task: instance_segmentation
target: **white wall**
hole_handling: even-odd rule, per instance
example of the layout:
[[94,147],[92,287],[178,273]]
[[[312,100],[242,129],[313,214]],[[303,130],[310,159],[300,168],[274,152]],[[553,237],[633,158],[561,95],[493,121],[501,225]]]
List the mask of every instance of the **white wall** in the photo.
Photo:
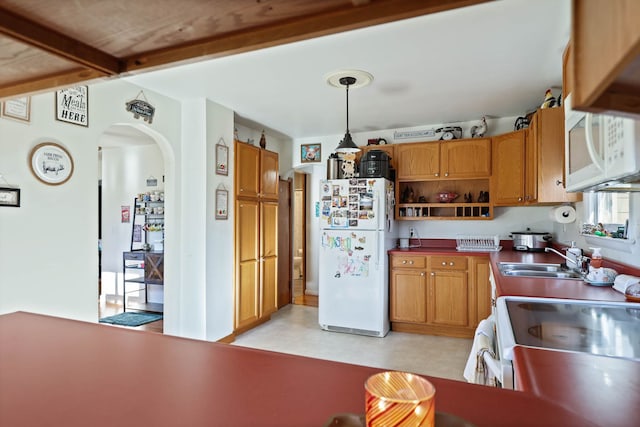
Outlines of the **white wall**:
[[[89,321],[97,321],[98,235],[97,209],[98,155],[98,142],[105,129],[115,123],[130,123],[135,126],[144,126],[125,110],[125,102],[135,98],[140,88],[119,80],[112,80],[89,86],[89,127],[84,127],[55,121],[54,92],[37,95],[31,98],[31,120],[28,124],[0,118],[0,172],[9,183],[21,189],[22,203],[21,208],[0,208],[0,308],[0,313],[22,310]],[[44,185],[30,173],[27,161],[30,150],[41,141],[54,141],[67,148],[74,160],[74,173],[69,181],[59,186]],[[158,132],[174,144],[180,144],[175,119],[180,116],[178,104],[164,97],[149,92],[145,95],[157,109],[153,124],[146,126],[152,132]]]

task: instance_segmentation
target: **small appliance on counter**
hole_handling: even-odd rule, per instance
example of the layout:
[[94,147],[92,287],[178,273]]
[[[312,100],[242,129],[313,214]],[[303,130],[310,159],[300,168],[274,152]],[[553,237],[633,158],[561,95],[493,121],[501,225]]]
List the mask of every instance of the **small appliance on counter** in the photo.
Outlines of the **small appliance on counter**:
[[342,160],[337,153],[332,153],[327,160],[327,179],[342,179],[343,177],[342,164]]
[[549,244],[553,237],[549,232],[539,232],[531,231],[528,227],[526,231],[512,232],[510,236],[513,240],[513,250],[532,252],[544,252],[545,249]]
[[385,178],[393,181],[395,178],[392,174],[392,169],[390,165],[390,157],[387,152],[380,150],[370,150],[363,155],[360,161],[360,177],[365,178]]

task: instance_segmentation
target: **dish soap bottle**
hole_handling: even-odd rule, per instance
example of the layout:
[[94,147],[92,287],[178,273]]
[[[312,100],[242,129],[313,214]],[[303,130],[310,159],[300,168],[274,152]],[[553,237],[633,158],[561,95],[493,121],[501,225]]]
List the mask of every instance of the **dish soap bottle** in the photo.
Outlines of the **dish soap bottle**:
[[590,266],[594,268],[598,268],[602,267],[602,261],[601,248],[590,248],[593,252],[592,251]]
[[567,248],[567,255],[572,261],[574,265],[569,265],[570,268],[580,268],[580,264],[579,266],[578,261],[582,255],[582,249],[578,248],[576,245],[575,241],[571,241],[571,247]]

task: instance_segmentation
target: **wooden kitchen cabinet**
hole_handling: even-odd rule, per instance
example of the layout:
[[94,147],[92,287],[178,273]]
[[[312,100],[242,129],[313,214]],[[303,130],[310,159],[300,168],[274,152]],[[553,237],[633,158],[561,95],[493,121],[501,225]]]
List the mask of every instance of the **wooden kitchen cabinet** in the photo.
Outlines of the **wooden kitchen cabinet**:
[[[487,200],[479,200],[480,193],[489,193],[491,172],[491,139],[473,139],[427,142],[396,145],[396,154],[398,161],[396,185],[397,191],[396,220],[455,219],[489,220],[493,218],[493,204]],[[438,198],[439,192],[452,192],[459,195],[454,203],[442,203]],[[409,188],[414,195],[413,201],[404,199],[404,194]],[[464,202],[464,194],[471,194],[473,202]]]
[[572,6],[572,21],[571,46],[572,51],[570,62],[572,105],[573,109],[610,114],[633,115],[640,120],[640,48],[640,26],[637,21],[640,14],[640,2],[633,0],[602,1],[598,0],[574,0]]
[[529,128],[493,137],[493,166],[492,185],[493,200],[496,206],[555,204],[582,200],[580,193],[567,193],[564,188],[564,113],[562,108],[539,109],[533,116]]
[[490,262],[488,257],[469,257],[469,273],[471,300],[475,302],[475,307],[471,307],[470,314],[471,323],[476,325],[482,320],[488,318],[491,314],[491,294],[490,271]]
[[482,270],[482,264],[488,273],[489,260],[487,256],[444,255],[415,255],[394,254],[390,255],[390,319],[393,330],[406,332],[461,337],[472,337],[477,325],[478,307],[484,304],[485,294],[476,292],[478,287],[483,289],[487,286],[488,278],[479,284],[475,282],[480,278],[475,272]]
[[421,142],[419,143],[414,143],[398,144],[395,151],[397,158],[397,170],[396,172],[397,180],[404,181],[414,181],[434,179],[439,179],[440,163],[440,144],[437,142]]
[[238,141],[235,144],[235,222],[234,227],[235,231],[234,320],[234,332],[242,332],[269,319],[271,314],[277,309],[277,265],[278,195],[277,191],[278,171],[278,154]]
[[428,323],[435,325],[469,327],[469,297],[467,266],[467,257],[457,256],[431,256],[429,262],[430,267],[428,301]]

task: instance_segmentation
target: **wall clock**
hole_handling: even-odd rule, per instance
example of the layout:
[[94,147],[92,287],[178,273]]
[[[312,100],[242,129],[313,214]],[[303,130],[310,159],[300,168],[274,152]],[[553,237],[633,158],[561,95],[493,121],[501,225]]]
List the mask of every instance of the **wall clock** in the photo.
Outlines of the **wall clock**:
[[68,181],[73,173],[74,167],[73,159],[67,150],[59,144],[51,142],[46,142],[37,145],[31,151],[29,159],[31,170],[35,177],[42,182],[49,185],[59,185]]

